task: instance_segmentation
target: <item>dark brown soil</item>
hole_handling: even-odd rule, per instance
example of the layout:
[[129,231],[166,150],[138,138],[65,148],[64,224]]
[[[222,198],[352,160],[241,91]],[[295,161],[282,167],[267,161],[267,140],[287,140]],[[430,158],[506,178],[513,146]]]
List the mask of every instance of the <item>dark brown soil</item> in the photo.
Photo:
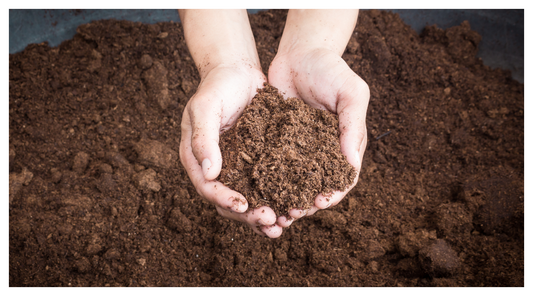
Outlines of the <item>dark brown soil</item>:
[[[367,120],[369,140],[358,185],[336,206],[295,222],[277,240],[261,237],[242,224],[221,218],[214,207],[198,197],[178,159],[181,113],[200,80],[185,44],[181,25],[169,22],[150,25],[108,19],[79,27],[77,36],[54,49],[45,44],[29,45],[25,51],[9,56],[9,251],[9,286],[524,286],[524,87],[506,71],[489,69],[475,55],[481,37],[466,24],[445,30],[430,26],[419,36],[395,14],[377,11],[362,11],[351,41],[343,56],[349,66],[370,85],[371,98]],[[269,11],[250,16],[264,72],[275,55],[287,12]]]
[[265,83],[264,89],[260,89],[234,126],[221,135],[220,146],[222,154],[223,164],[219,180],[232,189],[242,193],[249,203],[250,208],[268,206],[274,210],[278,216],[289,216],[289,210],[296,208],[307,210],[314,204],[315,197],[320,193],[327,197],[335,191],[344,191],[352,184],[357,175],[355,168],[350,165],[340,149],[338,116],[327,111],[313,108],[296,98],[283,98],[278,89]]

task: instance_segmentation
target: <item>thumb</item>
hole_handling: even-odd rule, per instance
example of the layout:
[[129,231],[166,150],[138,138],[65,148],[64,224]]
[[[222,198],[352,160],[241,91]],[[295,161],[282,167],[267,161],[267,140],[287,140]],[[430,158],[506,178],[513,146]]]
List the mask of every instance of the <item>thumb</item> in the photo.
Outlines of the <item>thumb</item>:
[[359,77],[354,73],[349,83],[345,83],[339,91],[338,98],[338,106],[340,137],[341,152],[347,157],[349,163],[353,165],[358,173],[361,168],[362,159],[366,146],[367,139],[366,118],[366,114],[370,96],[368,85]]
[[191,105],[188,111],[192,129],[191,141],[192,151],[202,170],[205,180],[214,180],[220,173],[222,165],[222,158],[219,146],[220,123],[221,107],[216,104],[204,104],[211,101],[200,98],[196,98]]

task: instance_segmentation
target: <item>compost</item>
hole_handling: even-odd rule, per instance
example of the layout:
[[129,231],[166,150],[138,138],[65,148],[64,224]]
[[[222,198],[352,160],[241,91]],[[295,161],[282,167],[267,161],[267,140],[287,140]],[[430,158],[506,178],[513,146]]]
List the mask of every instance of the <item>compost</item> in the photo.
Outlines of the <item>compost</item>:
[[[420,36],[394,13],[373,10],[360,12],[358,24],[342,58],[370,85],[371,97],[367,120],[369,139],[357,186],[336,206],[293,222],[277,240],[261,237],[246,226],[220,217],[215,208],[198,196],[178,158],[182,110],[199,83],[199,76],[187,49],[180,23],[144,24],[126,21],[104,20],[79,26],[76,36],[54,48],[45,43],[29,45],[23,52],[9,55],[9,286],[524,286],[524,86],[511,78],[511,72],[487,67],[476,55],[482,36],[471,30],[468,22],[445,30],[429,25]],[[286,17],[286,11],[265,11],[249,16],[265,74],[276,53]]]
[[234,126],[221,135],[220,144],[223,162],[219,180],[225,185],[243,194],[248,201],[250,209],[268,205],[277,215],[289,217],[289,210],[294,209],[308,210],[314,205],[317,194],[323,194],[326,199],[335,191],[345,191],[355,180],[357,173],[355,169],[341,152],[339,137],[340,137],[338,116],[327,111],[313,108],[306,104],[301,99],[289,97],[285,99],[278,89],[265,83],[264,88],[259,90]]

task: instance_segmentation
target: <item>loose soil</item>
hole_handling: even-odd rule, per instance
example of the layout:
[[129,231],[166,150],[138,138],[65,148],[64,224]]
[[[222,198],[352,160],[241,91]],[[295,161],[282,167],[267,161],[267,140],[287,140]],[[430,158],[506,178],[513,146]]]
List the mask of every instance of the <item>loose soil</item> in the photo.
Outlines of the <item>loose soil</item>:
[[[510,72],[484,66],[482,60],[475,57],[481,37],[466,23],[446,30],[430,26],[420,35],[403,23],[398,15],[380,11],[361,11],[357,27],[342,58],[370,85],[371,97],[367,120],[369,140],[357,186],[336,206],[294,222],[277,240],[260,237],[247,227],[219,216],[213,206],[199,198],[178,159],[181,113],[199,83],[198,73],[185,45],[181,24],[169,22],[150,25],[125,21],[105,20],[80,26],[74,38],[53,49],[45,43],[29,45],[23,52],[9,56],[9,286],[524,286],[524,86],[511,78]],[[277,51],[287,11],[267,11],[250,17],[264,72]]]
[[317,195],[321,193],[328,199],[334,191],[344,191],[351,185],[358,173],[341,152],[339,139],[340,135],[338,116],[325,110],[314,109],[297,98],[284,98],[277,88],[265,83],[233,127],[221,135],[220,141],[223,163],[219,180],[227,186],[243,194],[248,201],[250,209],[268,205],[279,216],[289,217],[289,210],[296,208],[306,210],[311,208]]

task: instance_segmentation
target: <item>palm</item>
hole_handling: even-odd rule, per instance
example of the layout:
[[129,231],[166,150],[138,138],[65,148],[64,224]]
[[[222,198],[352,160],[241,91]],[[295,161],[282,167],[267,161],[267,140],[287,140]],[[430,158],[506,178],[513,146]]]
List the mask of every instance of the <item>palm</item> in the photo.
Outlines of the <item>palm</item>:
[[[199,194],[216,206],[217,210],[222,216],[249,224],[255,232],[277,238],[281,233],[281,228],[275,226],[276,216],[272,209],[265,207],[255,210],[247,210],[248,204],[241,202],[246,199],[239,193],[232,190],[216,180],[222,165],[222,158],[218,144],[220,132],[229,128],[234,124],[245,108],[251,101],[257,89],[262,86],[265,78],[261,71],[254,69],[246,71],[241,67],[223,67],[213,68],[201,82],[196,93],[189,101],[184,112],[182,120],[182,137],[180,145],[180,159]],[[262,232],[255,227],[263,225]],[[270,227],[265,225],[274,225]]]
[[[366,145],[366,127],[365,120],[369,97],[368,87],[364,81],[351,70],[341,57],[326,49],[317,49],[304,52],[293,51],[288,54],[276,56],[269,69],[269,83],[278,88],[287,97],[298,97],[314,108],[323,109],[339,115],[339,127],[341,132],[340,141],[342,153],[346,155],[349,162],[359,171],[361,166],[361,161]],[[343,192],[336,192],[330,202],[320,194],[315,201],[316,207],[320,209],[337,204],[356,183],[357,178],[351,187]],[[299,218],[297,214],[291,213],[292,217]]]
[[[239,69],[228,67],[220,67],[212,70],[206,78],[201,83],[198,88],[198,92],[191,99],[190,104],[194,104],[189,108],[199,108],[208,111],[206,108],[211,109],[211,113],[220,117],[220,131],[223,131],[231,127],[242,113],[244,109],[251,101],[255,93],[257,88],[262,86],[262,84],[266,79],[261,71],[244,72]],[[205,96],[207,99],[199,100],[192,100],[198,96]]]
[[309,53],[278,56],[273,61],[269,70],[269,82],[285,93],[285,97],[299,97],[314,108],[324,109],[337,114],[337,93],[346,79],[346,75],[355,75],[342,59],[342,58],[329,51],[323,50],[317,50]]

